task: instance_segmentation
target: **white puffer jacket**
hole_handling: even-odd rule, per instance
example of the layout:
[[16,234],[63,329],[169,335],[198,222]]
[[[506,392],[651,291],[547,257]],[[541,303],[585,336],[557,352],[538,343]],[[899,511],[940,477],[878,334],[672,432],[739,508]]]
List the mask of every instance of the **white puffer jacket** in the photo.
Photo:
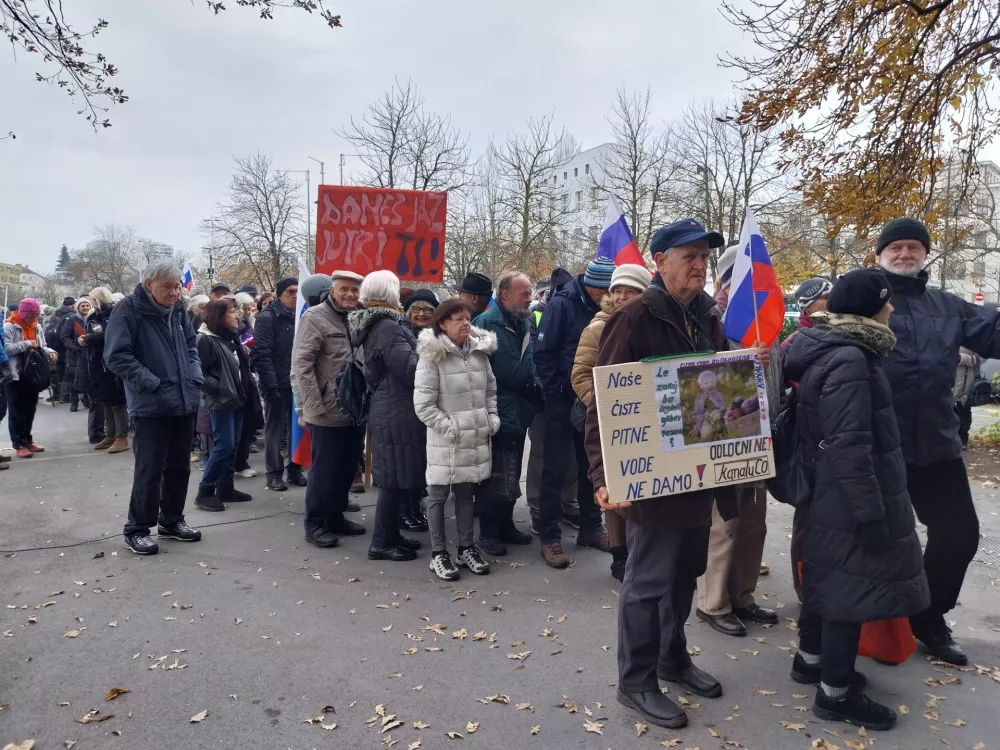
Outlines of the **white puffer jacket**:
[[435,336],[430,327],[421,332],[418,342],[419,359],[415,377],[414,403],[416,415],[427,427],[427,462],[426,481],[428,485],[448,485],[473,482],[478,483],[489,478],[492,466],[491,437],[500,427],[497,403],[496,382],[488,357],[497,349],[496,336],[492,333],[472,326],[467,353],[463,353],[445,334]]

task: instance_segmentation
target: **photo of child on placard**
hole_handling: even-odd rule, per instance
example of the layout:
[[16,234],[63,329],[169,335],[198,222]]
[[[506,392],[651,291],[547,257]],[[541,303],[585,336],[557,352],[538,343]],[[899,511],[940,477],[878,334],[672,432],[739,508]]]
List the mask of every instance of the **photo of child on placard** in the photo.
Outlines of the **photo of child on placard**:
[[684,433],[684,445],[690,445],[761,435],[759,400],[753,361],[721,362],[710,366],[700,365],[683,366],[677,368]]

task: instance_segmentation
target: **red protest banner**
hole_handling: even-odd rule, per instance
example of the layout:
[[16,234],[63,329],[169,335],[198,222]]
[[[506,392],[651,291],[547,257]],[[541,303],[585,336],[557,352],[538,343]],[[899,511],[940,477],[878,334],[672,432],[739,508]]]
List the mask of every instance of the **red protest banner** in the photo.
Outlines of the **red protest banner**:
[[429,192],[353,186],[333,186],[321,185],[318,194],[316,243],[316,273],[330,274],[335,270],[348,270],[364,275],[376,270],[389,269],[402,280],[441,282],[443,273],[447,196],[446,192]]

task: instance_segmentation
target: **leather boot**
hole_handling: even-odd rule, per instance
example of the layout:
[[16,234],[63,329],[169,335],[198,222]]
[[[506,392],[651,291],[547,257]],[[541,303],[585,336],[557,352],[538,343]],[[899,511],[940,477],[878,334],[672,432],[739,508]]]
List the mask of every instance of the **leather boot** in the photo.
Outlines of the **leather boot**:
[[252,496],[247,493],[235,489],[233,478],[231,477],[227,480],[221,481],[217,487],[217,494],[222,493],[222,502],[247,502],[253,500]]
[[650,723],[662,727],[674,729],[684,727],[689,723],[686,713],[658,689],[641,692],[635,692],[627,691],[619,687],[617,694],[618,702],[634,710]]
[[211,486],[199,485],[198,493],[194,502],[197,508],[210,512],[220,512],[225,510],[223,499],[219,497],[216,486]]

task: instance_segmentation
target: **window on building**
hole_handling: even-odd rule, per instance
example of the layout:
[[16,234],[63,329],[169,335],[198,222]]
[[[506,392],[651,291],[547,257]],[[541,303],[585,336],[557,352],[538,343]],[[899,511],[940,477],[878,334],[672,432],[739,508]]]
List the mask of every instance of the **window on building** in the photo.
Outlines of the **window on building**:
[[561,197],[561,201],[563,210],[567,210],[569,206],[569,197],[568,193],[564,193]]
[[566,171],[565,170],[563,174],[563,178],[564,180],[568,179],[568,172]]
[[599,192],[600,192],[598,187],[595,186],[591,188],[591,199],[595,204],[599,199]]
[[589,175],[590,173],[590,171],[589,164],[585,164],[585,175]]
[[575,167],[574,170],[574,177],[578,177],[578,171],[579,171],[577,167]]
[[583,191],[579,189],[576,193],[576,203],[578,208],[582,208],[583,196]]

